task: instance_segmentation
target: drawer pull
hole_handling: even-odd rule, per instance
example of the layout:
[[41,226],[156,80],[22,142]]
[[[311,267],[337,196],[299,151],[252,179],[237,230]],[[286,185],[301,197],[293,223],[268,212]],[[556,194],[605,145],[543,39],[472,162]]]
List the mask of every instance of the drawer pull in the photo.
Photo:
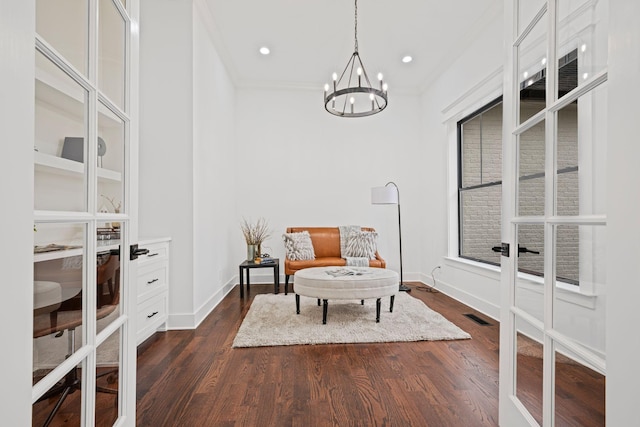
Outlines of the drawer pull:
[[152,254],[148,254],[147,257],[148,258],[153,257],[159,255],[159,253],[150,253]]
[[146,317],[149,318],[149,319],[156,315],[157,313],[158,315],[158,311],[156,311],[151,314]]
[[147,282],[148,286],[150,284],[152,284],[156,282],[160,279],[156,278],[155,279],[148,281]]

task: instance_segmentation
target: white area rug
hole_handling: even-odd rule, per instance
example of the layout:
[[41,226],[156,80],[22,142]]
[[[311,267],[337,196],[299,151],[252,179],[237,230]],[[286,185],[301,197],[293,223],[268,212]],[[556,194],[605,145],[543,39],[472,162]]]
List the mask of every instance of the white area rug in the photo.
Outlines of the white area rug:
[[233,347],[251,347],[308,344],[388,342],[470,339],[470,335],[431,309],[418,299],[401,292],[395,297],[394,312],[389,312],[390,297],[382,298],[380,323],[375,323],[375,299],[365,300],[365,306],[361,305],[359,300],[329,300],[327,320],[327,325],[322,325],[322,306],[318,306],[316,298],[302,297],[300,314],[296,316],[295,298],[294,294],[257,294],[233,342]]

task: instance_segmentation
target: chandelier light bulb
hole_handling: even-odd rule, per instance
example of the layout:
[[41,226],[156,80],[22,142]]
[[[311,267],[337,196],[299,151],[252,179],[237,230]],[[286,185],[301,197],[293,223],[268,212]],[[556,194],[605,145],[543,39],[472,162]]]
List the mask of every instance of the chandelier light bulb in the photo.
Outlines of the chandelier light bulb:
[[332,75],[332,78],[334,82],[337,80],[337,73],[334,72]]
[[357,70],[357,75],[360,76],[361,76],[362,72],[362,68],[358,67]]
[[382,73],[378,73],[378,74],[377,76],[380,81],[384,80],[383,79],[383,75]]
[[547,59],[545,58],[547,57],[543,58],[541,62],[543,66],[546,65]]
[[386,83],[384,83],[383,86],[383,91],[386,92],[387,92],[388,88],[388,84]]

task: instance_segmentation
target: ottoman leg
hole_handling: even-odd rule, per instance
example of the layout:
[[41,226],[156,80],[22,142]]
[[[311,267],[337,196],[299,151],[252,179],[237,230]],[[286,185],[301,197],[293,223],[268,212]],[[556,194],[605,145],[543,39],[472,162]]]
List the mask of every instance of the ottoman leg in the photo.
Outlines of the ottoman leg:
[[394,303],[395,297],[395,295],[392,295],[390,298],[390,312],[393,312]]
[[381,302],[381,298],[377,298],[376,301],[376,323],[379,323],[380,321]]
[[300,295],[296,294],[295,296],[296,304],[296,314],[300,314]]
[[328,306],[328,301],[327,299],[323,299],[323,319],[322,323],[326,325]]
[[364,299],[361,300],[361,305],[364,305]]
[[317,305],[320,306],[321,304],[321,299],[318,298],[317,301]]

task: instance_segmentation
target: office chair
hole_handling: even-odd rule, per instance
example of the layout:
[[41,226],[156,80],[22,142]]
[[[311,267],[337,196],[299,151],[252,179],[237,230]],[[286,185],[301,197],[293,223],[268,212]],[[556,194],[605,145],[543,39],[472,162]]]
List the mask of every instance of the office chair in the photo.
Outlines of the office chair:
[[[34,328],[33,337],[37,338],[53,334],[59,337],[68,330],[68,350],[67,357],[75,351],[75,329],[82,324],[82,292],[67,301],[60,303],[55,316],[42,310],[34,311]],[[119,285],[119,256],[114,254],[103,256],[103,261],[97,268],[97,320],[103,319],[112,313],[118,308],[120,292]],[[60,394],[58,400],[45,421],[43,427],[49,426],[68,395],[81,388],[81,382],[77,367],[74,367],[59,383],[40,397],[36,403]],[[97,386],[96,391],[116,395],[116,408],[118,390]],[[96,375],[96,379],[107,375],[117,376],[118,368]],[[108,379],[109,383],[114,382]]]

